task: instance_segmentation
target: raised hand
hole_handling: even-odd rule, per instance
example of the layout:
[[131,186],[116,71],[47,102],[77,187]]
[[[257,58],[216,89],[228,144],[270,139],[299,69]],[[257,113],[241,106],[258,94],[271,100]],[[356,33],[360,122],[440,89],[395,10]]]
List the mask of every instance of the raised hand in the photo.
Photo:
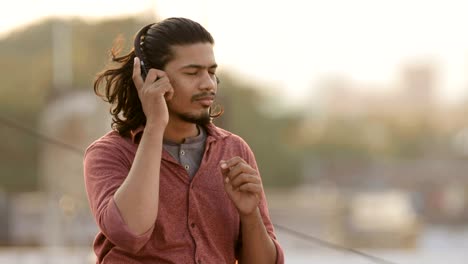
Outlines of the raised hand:
[[139,58],[135,57],[132,78],[138,93],[139,98],[141,102],[143,110],[147,120],[146,124],[148,125],[157,124],[165,127],[168,123],[169,117],[166,101],[171,100],[174,92],[170,81],[165,72],[157,69],[150,69],[144,81],[142,77]]
[[224,177],[224,186],[226,191],[238,210],[241,216],[246,216],[255,212],[262,196],[263,188],[260,176],[256,170],[252,168],[249,164],[239,157],[235,157],[226,161],[222,160],[220,164],[221,171]]

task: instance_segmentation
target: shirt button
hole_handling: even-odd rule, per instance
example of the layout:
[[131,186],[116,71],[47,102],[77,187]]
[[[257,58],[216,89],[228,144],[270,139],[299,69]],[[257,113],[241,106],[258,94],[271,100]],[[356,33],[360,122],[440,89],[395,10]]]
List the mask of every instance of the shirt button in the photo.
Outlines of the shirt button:
[[198,259],[198,264],[201,264],[202,263],[200,259]]
[[187,170],[189,170],[190,166],[189,168],[189,165],[185,165],[184,168]]
[[192,229],[193,228],[196,226],[193,222],[191,225]]
[[183,150],[181,150],[180,153],[180,155],[183,155],[181,156],[185,155],[185,151]]

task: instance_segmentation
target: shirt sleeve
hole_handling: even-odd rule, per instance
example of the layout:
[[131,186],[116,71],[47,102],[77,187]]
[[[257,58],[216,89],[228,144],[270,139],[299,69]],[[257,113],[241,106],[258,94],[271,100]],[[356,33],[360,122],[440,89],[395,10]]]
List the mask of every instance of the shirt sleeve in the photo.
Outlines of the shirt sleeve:
[[[276,237],[274,227],[270,219],[268,207],[265,193],[263,191],[261,200],[259,204],[259,208],[263,221],[265,227],[271,239],[275,245],[277,254],[276,264],[284,264],[284,252]],[[248,145],[244,141],[245,147],[245,154],[246,162],[255,169],[259,173],[258,167],[253,153]]]
[[125,222],[113,198],[113,195],[126,178],[131,167],[130,163],[121,150],[120,150],[110,142],[98,142],[89,147],[86,152],[84,158],[84,176],[89,205],[100,230],[113,244],[125,251],[136,253],[147,243],[151,236],[154,226],[151,229],[140,235],[133,234]]

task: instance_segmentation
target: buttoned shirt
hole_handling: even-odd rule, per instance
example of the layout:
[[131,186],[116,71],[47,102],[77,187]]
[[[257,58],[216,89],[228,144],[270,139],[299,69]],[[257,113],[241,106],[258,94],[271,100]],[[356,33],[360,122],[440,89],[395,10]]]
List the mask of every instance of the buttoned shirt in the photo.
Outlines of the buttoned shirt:
[[[155,223],[151,229],[140,235],[134,234],[126,224],[113,198],[115,192],[126,178],[131,167],[138,147],[137,131],[132,134],[132,138],[123,137],[113,130],[94,142],[87,148],[84,158],[84,177],[90,208],[100,229],[93,244],[98,264],[105,263],[115,264],[180,263],[208,264],[235,263],[242,245],[241,240],[240,218],[237,210],[224,189],[223,178],[219,166],[220,160],[227,160],[235,156],[240,156],[251,166],[258,171],[254,155],[245,141],[238,136],[209,123],[206,127],[207,135],[205,149],[199,168],[191,180],[188,175],[187,170],[166,151],[162,151],[158,213]],[[284,263],[283,251],[276,238],[273,226],[269,216],[265,194],[262,192],[259,208],[265,227],[276,248],[277,254],[276,263]]]

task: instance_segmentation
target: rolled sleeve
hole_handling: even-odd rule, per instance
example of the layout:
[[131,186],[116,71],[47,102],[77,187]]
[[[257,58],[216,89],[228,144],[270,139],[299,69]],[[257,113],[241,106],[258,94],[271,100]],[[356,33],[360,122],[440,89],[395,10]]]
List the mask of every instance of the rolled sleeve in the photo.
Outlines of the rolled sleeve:
[[276,262],[274,263],[279,264],[283,264],[285,263],[284,258],[284,254],[283,250],[280,245],[278,241],[274,238],[272,238],[273,243],[275,244],[277,255]]
[[140,235],[133,234],[125,222],[115,202],[113,197],[116,191],[124,181],[130,169],[132,161],[121,151],[114,144],[102,143],[93,145],[87,149],[84,159],[84,172],[85,184],[89,203],[96,222],[102,234],[108,238],[115,246],[120,248],[125,251],[135,253],[139,251],[149,240],[154,227]]
[[276,237],[273,225],[270,219],[268,210],[266,204],[265,196],[263,196],[263,203],[262,201],[259,207],[263,222],[267,231],[267,232],[274,244],[276,249],[276,262],[274,263],[280,264],[284,264],[285,260],[284,259],[284,252]]
[[154,229],[154,224],[150,229],[144,233],[140,235],[136,235],[130,230],[128,226],[125,222],[113,198],[113,196],[109,201],[107,209],[103,213],[100,226],[103,232],[114,244],[123,249],[130,252],[135,253],[139,251],[149,240]]

